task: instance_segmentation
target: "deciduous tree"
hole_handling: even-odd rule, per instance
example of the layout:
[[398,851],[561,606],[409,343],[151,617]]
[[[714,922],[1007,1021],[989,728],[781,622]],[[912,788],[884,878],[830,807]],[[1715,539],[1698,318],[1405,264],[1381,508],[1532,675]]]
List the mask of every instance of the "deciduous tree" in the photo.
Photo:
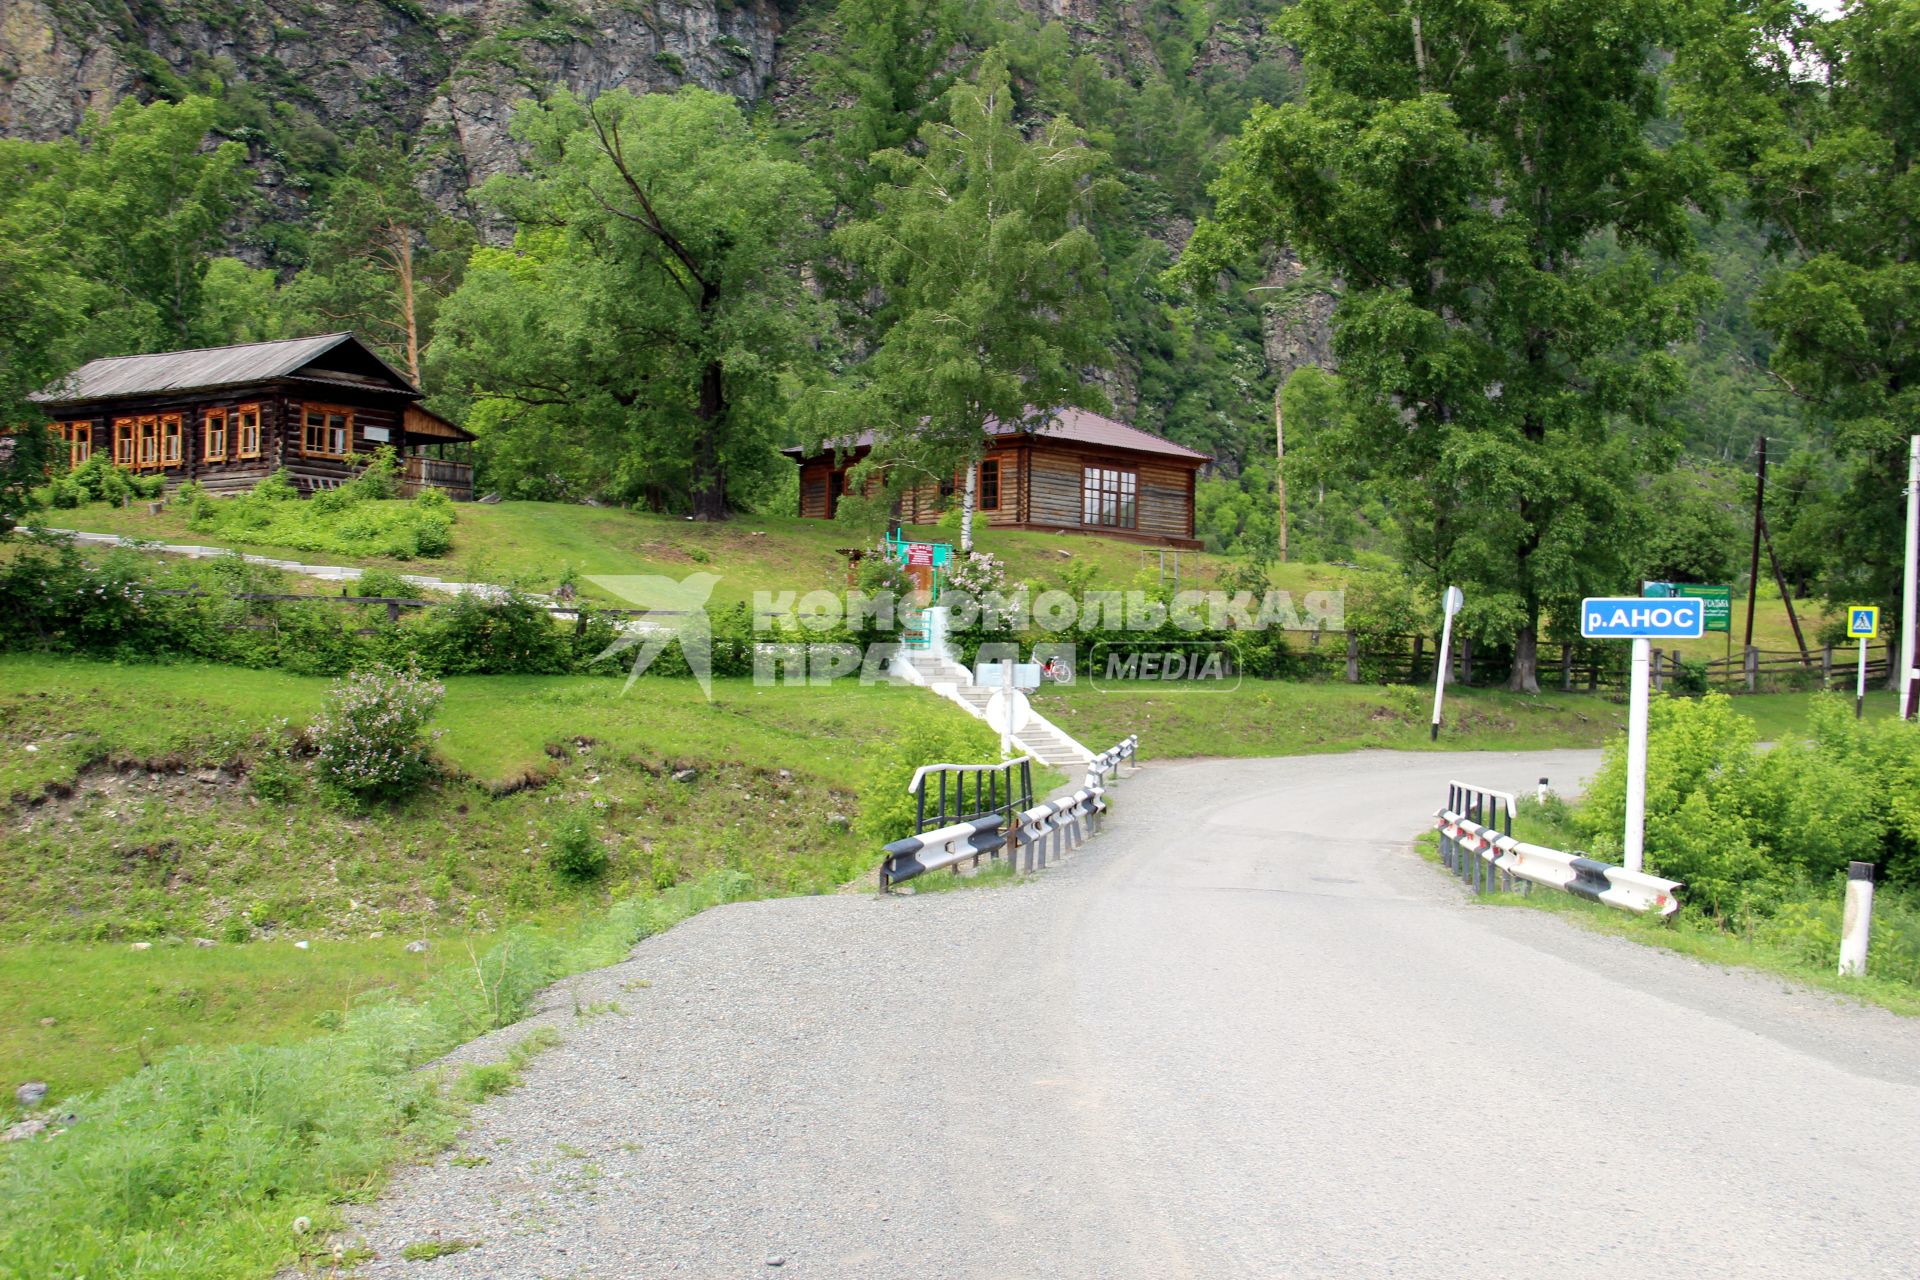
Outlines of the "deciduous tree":
[[1665,0],[1463,0],[1301,0],[1284,21],[1308,68],[1304,102],[1255,109],[1216,188],[1217,214],[1197,231],[1181,266],[1201,286],[1253,244],[1284,241],[1344,282],[1334,340],[1347,407],[1340,450],[1353,468],[1388,485],[1409,552],[1434,581],[1465,584],[1476,630],[1514,645],[1513,687],[1537,689],[1537,643],[1545,616],[1567,616],[1582,593],[1623,588],[1641,474],[1667,465],[1678,439],[1662,408],[1681,383],[1667,344],[1684,338],[1708,288],[1693,264],[1688,202],[1710,184],[1706,161],[1689,146],[1657,147],[1647,128],[1662,112],[1655,55],[1676,37],[1679,11]]
[[[782,376],[806,352],[813,308],[799,275],[825,195],[803,167],[775,156],[755,134],[734,99],[691,87],[672,95],[635,96],[619,89],[586,104],[565,92],[519,109],[513,131],[527,149],[528,174],[492,179],[481,194],[519,226],[514,250],[477,253],[464,283],[444,307],[430,362],[449,394],[474,404],[494,438],[523,431],[566,440],[592,457],[591,487],[720,520],[775,460],[769,438],[783,406]],[[499,457],[495,439],[482,438],[489,457]]]
[[1920,91],[1920,12],[1910,0],[1854,0],[1835,16],[1793,0],[1725,0],[1702,8],[1698,35],[1675,62],[1688,124],[1740,180],[1750,209],[1783,264],[1755,298],[1755,318],[1776,337],[1771,372],[1824,421],[1849,473],[1825,527],[1831,533],[1825,586],[1833,604],[1873,600],[1899,618],[1907,438],[1920,430]]

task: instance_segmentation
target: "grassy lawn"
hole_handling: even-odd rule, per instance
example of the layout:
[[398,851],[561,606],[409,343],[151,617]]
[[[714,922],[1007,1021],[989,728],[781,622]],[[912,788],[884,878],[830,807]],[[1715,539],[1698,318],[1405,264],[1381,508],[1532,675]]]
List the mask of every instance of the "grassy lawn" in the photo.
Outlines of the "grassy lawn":
[[157,944],[149,951],[134,951],[120,943],[46,943],[0,947],[0,1084],[8,1091],[29,1078],[48,1081],[57,1097],[94,1090],[138,1069],[174,1046],[247,1042],[286,1043],[338,1025],[347,1011],[369,1000],[411,995],[444,966],[471,964],[466,942],[482,953],[494,940],[489,933],[437,939],[424,954],[408,954],[406,936],[329,940],[302,951],[285,940],[213,947]]
[[1625,723],[1626,704],[1584,694],[1515,695],[1493,690],[1450,690],[1439,743],[1429,742],[1430,692],[1363,685],[1297,683],[1248,679],[1224,691],[1104,688],[1083,684],[1035,696],[1035,707],[1096,751],[1138,732],[1142,757],[1287,755],[1371,748],[1418,750],[1526,749],[1601,745]]
[[[321,707],[328,681],[273,672],[189,665],[132,667],[0,654],[0,872],[8,882],[0,921],[0,1082],[45,1078],[58,1096],[121,1076],[167,1046],[297,1038],[359,999],[400,994],[518,921],[566,927],[626,893],[649,893],[723,869],[747,874],[758,893],[818,892],[848,881],[873,859],[851,830],[865,749],[892,733],[904,716],[964,715],[912,688],[756,688],[747,680],[718,680],[710,704],[691,680],[642,680],[624,697],[617,678],[468,677],[449,680],[436,749],[450,776],[404,805],[365,810],[328,802],[305,783],[287,800],[261,799],[244,772],[272,740],[306,723]],[[610,851],[608,876],[584,889],[563,883],[545,864],[549,836],[562,817],[585,809]],[[401,950],[413,938],[433,941],[425,960]]]
[[[174,543],[215,546],[311,563],[351,563],[456,579],[515,583],[549,591],[569,568],[582,575],[664,575],[676,578],[703,571],[721,575],[712,599],[719,605],[751,600],[754,591],[801,591],[845,585],[848,549],[870,542],[845,524],[783,516],[746,515],[718,524],[635,511],[538,502],[458,505],[451,554],[443,558],[400,561],[297,552],[190,531],[179,507],[151,515],[144,504],[124,509],[99,503],[45,514],[47,525]],[[1093,565],[1097,581],[1110,586],[1160,581],[1162,558],[1160,551],[1114,538],[979,528],[975,545],[1008,561],[1013,579],[1058,586],[1075,565]],[[1325,565],[1282,565],[1272,575],[1277,586],[1297,591],[1339,587],[1345,571]],[[1181,586],[1212,586],[1225,559],[1196,552],[1179,552],[1177,570]],[[933,526],[908,527],[909,537],[952,542],[956,535]],[[1169,583],[1176,573],[1176,556],[1170,551],[1163,556]]]

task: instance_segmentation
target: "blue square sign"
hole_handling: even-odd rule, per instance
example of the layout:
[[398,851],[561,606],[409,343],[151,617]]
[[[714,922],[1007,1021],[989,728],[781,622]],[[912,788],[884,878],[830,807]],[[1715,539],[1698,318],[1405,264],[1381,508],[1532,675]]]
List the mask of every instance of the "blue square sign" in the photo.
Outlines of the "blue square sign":
[[1585,638],[1639,639],[1698,639],[1704,632],[1704,601],[1698,598],[1662,598],[1621,597],[1584,599],[1581,605],[1580,633]]
[[1848,634],[1850,638],[1873,639],[1877,637],[1878,606],[1849,606]]

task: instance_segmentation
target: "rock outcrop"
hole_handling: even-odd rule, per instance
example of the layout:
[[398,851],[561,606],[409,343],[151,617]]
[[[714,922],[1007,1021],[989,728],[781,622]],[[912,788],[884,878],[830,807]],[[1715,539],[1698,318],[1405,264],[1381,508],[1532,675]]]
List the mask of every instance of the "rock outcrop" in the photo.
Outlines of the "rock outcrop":
[[430,145],[435,193],[451,210],[472,186],[515,165],[508,125],[515,102],[562,86],[587,99],[617,87],[645,93],[696,84],[752,102],[761,99],[773,79],[782,13],[770,0],[199,0],[187,3],[116,3],[112,0],[8,0],[0,24],[0,135],[44,139],[72,134],[89,111],[103,110],[122,97],[219,81],[258,123],[240,128],[268,203],[287,216],[300,212],[306,165],[366,128],[415,137]]

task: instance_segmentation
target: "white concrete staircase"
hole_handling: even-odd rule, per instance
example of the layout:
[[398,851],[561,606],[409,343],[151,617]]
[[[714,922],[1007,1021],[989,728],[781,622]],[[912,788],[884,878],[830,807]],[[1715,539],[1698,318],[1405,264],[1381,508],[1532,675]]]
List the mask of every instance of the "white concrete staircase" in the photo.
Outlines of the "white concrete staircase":
[[[984,720],[993,690],[974,683],[970,671],[933,650],[905,650],[905,659],[917,682],[962,707],[976,718]],[[1032,711],[1025,727],[1013,738],[1017,747],[1045,763],[1072,773],[1092,759],[1094,753],[1036,711]]]

